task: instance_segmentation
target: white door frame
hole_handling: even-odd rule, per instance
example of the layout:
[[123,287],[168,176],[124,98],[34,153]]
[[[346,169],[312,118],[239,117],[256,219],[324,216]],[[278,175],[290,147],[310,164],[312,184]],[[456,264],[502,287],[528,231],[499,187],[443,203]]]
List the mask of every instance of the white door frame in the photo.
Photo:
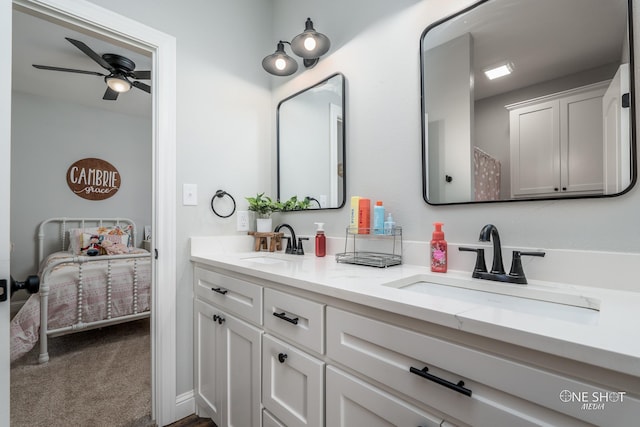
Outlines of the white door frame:
[[[7,280],[9,287],[10,253],[9,243],[10,239],[10,160],[11,90],[11,81],[12,73],[10,63],[11,59],[12,27],[11,0],[0,0],[0,51],[9,61],[8,66],[0,67],[0,279]],[[4,302],[0,302],[0,426],[9,426],[10,420],[9,406],[10,380],[9,382],[10,368],[9,327],[10,297]]]
[[[160,427],[176,421],[176,267],[176,206],[175,202],[176,186],[176,42],[175,38],[128,18],[83,0],[0,0],[6,3],[2,9],[6,10],[7,3],[12,4],[18,9],[63,22],[145,50],[152,55],[152,174],[152,224],[154,235],[152,250],[159,250],[158,260],[153,262],[152,277],[153,282],[151,327],[152,343],[152,416]],[[0,87],[0,99],[11,100],[11,87],[4,84]],[[11,61],[11,25],[8,30],[9,50],[1,49]],[[0,121],[10,123],[10,109],[7,117],[2,104]],[[2,82],[10,81],[11,63],[2,68],[9,71],[9,78],[3,78]],[[6,29],[0,35],[0,40],[7,38]],[[9,369],[8,364],[1,369]]]

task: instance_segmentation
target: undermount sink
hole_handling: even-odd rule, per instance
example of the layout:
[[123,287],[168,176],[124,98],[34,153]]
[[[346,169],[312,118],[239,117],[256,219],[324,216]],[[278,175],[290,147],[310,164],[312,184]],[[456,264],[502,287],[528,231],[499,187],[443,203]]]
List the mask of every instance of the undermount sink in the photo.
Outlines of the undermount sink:
[[432,276],[420,275],[389,283],[384,285],[404,291],[413,292],[436,297],[441,297],[485,307],[491,307],[550,318],[581,323],[596,323],[601,301],[597,299],[574,293],[567,292],[561,289],[545,289],[529,285],[524,286],[511,284],[495,283],[487,281],[473,280],[466,281],[454,278],[444,277],[436,283]]

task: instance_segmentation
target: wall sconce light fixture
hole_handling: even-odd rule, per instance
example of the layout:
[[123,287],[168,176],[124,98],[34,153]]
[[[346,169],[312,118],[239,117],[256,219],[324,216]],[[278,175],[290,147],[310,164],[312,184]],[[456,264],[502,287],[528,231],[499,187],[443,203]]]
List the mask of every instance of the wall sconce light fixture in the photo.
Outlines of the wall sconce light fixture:
[[272,54],[267,56],[262,60],[262,65],[265,70],[271,74],[279,76],[287,76],[296,72],[298,68],[298,64],[292,57],[288,56],[284,50],[284,44],[289,42],[279,40],[276,51]]
[[284,52],[284,43],[290,44],[292,51],[303,59],[303,63],[306,68],[311,68],[317,64],[319,57],[327,53],[330,47],[330,41],[326,35],[316,32],[310,18],[307,18],[305,25],[305,30],[300,34],[294,37],[291,43],[284,41],[279,41],[275,53],[267,56],[263,59],[262,64],[263,68],[271,74],[281,76],[287,76],[296,72],[298,68],[298,63]]

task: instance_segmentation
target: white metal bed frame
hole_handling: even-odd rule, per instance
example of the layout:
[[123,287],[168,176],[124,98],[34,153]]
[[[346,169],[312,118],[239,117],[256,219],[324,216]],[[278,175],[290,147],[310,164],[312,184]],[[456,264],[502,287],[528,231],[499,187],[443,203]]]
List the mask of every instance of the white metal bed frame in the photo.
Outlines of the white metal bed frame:
[[[142,254],[106,255],[95,257],[71,255],[67,258],[57,260],[48,265],[41,274],[40,281],[40,346],[39,363],[46,363],[49,359],[47,337],[54,337],[72,333],[136,320],[150,317],[150,311],[138,312],[138,260],[151,259],[151,253]],[[48,285],[48,279],[55,266],[66,264],[77,264],[78,268],[79,278],[77,285],[77,296],[76,305],[77,315],[75,323],[72,325],[55,329],[48,329],[48,298],[50,289]],[[107,313],[105,319],[88,322],[83,321],[82,305],[83,289],[83,281],[82,274],[83,264],[97,261],[106,261],[107,277],[106,281],[107,299]],[[73,218],[61,217],[47,219],[40,224],[38,232],[38,266],[42,263],[44,257],[45,231],[50,224],[57,224],[62,251],[67,250],[66,234],[69,228],[79,228],[124,225],[132,225],[132,246],[135,247],[136,229],[135,223],[131,220],[126,218]],[[132,285],[133,297],[133,313],[128,315],[112,317],[111,282],[111,270],[112,260],[133,259],[133,281]]]

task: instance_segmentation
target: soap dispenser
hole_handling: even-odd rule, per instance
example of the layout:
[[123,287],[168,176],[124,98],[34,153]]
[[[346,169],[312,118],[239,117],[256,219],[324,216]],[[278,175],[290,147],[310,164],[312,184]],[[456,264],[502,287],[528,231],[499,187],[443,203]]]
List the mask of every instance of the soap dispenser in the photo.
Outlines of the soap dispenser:
[[442,230],[443,223],[437,222],[434,223],[435,229],[432,235],[432,239],[430,243],[430,257],[431,271],[434,272],[447,273],[447,243],[444,238],[444,233]]
[[326,254],[326,238],[325,233],[323,227],[325,223],[314,223],[317,227],[315,241],[315,255],[318,257],[324,257]]

